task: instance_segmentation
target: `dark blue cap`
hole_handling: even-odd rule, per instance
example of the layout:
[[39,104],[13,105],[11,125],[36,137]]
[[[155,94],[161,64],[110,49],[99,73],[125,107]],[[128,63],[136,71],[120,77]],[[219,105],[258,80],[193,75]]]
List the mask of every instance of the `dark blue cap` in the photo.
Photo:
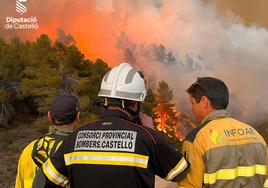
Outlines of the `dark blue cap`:
[[62,92],[58,94],[53,98],[53,99],[50,110],[51,111],[53,120],[56,125],[60,125],[69,123],[73,122],[76,115],[79,110],[79,101],[77,97],[67,92]]

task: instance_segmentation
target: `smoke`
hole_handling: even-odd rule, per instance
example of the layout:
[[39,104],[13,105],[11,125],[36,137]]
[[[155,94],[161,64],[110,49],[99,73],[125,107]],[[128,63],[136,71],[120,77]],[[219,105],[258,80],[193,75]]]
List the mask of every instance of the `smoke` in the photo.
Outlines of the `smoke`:
[[[124,60],[130,62],[145,72],[148,82],[152,87],[156,87],[156,81],[164,80],[172,87],[179,109],[189,111],[188,97],[184,90],[199,76],[214,76],[223,80],[228,86],[231,93],[230,110],[246,121],[256,121],[264,117],[268,110],[268,94],[266,77],[268,70],[266,63],[268,56],[268,31],[263,27],[251,24],[244,24],[243,19],[234,14],[219,15],[214,5],[207,4],[200,0],[136,0],[132,1],[118,0],[82,0],[78,1],[68,0],[55,1],[47,0],[42,4],[38,1],[28,1],[28,16],[37,16],[40,28],[35,31],[22,31],[6,30],[1,27],[0,36],[7,38],[16,35],[25,40],[34,40],[40,33],[46,33],[53,38],[57,38],[57,29],[61,28],[67,33],[71,33],[80,49],[85,53],[86,57],[93,59],[100,58],[104,59],[109,65],[113,66]],[[5,23],[4,17],[12,15],[16,17],[15,3],[8,0],[2,0],[0,4],[8,8],[1,10],[1,24]]]
[[74,38],[71,34],[66,35],[64,31],[63,30],[59,28],[57,31],[57,36],[56,41],[61,42],[66,45],[74,45],[76,42]]
[[247,25],[258,25],[263,26],[267,28],[268,26],[268,19],[267,21],[268,14],[266,8],[268,5],[268,1],[264,0],[254,0],[256,1],[248,0],[234,0],[236,1],[230,0],[223,0],[225,1],[219,0],[203,0],[204,2],[212,4],[216,7],[219,13],[219,18],[223,15],[232,15],[237,17],[238,16],[241,20],[241,21]]

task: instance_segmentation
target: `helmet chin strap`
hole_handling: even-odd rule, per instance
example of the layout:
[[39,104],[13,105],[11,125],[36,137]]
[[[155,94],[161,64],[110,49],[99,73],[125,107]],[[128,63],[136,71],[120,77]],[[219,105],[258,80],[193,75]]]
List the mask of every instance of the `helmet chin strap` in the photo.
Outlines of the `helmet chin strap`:
[[140,110],[140,103],[138,102],[137,106],[138,104],[138,106],[136,110],[133,110],[135,109],[128,107],[130,106],[125,106],[125,108],[124,108],[132,117],[132,122],[135,123],[140,124],[139,114]]

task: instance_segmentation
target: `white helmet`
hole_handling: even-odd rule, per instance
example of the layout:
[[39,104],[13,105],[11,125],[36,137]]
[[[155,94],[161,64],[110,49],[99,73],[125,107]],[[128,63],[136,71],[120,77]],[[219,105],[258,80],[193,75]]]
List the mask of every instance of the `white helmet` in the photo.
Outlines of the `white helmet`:
[[130,100],[143,102],[147,93],[144,80],[141,76],[132,66],[127,63],[123,63],[115,67],[105,74],[102,81],[100,91],[98,95],[98,96],[103,97],[114,98]]

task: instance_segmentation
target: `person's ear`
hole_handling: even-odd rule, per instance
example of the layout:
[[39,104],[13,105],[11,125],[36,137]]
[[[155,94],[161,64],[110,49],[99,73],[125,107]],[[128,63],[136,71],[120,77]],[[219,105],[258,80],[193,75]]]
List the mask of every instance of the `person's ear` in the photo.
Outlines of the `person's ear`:
[[75,119],[76,121],[80,121],[80,112],[77,112]]
[[201,100],[205,108],[207,108],[211,106],[210,100],[209,100],[207,96],[202,96]]
[[48,111],[47,115],[48,119],[48,120],[51,124],[53,122],[52,118],[52,114],[51,111]]

